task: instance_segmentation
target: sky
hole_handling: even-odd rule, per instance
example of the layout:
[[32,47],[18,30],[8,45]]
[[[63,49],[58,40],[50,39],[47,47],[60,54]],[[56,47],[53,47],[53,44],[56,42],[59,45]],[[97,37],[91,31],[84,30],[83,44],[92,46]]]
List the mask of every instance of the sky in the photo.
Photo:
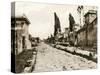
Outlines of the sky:
[[[16,16],[17,16],[25,14],[29,20],[31,24],[29,26],[29,33],[34,37],[40,37],[42,39],[46,38],[52,34],[54,33],[54,22],[55,24],[54,19],[54,13],[55,11],[60,20],[62,33],[63,31],[64,33],[64,29],[67,27],[69,27],[69,22],[68,17],[69,19],[69,13],[71,13],[75,20],[76,24],[79,24],[79,15],[77,11],[77,7],[78,7],[77,5],[73,5],[61,4],[49,4],[41,3],[25,2],[16,2],[15,6],[15,10]],[[84,10],[86,13],[89,9],[93,9],[97,7],[90,6],[86,6],[85,8],[84,6]]]

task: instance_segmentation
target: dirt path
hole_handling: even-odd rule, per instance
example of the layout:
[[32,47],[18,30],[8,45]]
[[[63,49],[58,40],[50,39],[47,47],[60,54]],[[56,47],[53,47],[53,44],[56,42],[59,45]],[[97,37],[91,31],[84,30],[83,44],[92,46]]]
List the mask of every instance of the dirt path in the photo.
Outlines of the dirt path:
[[52,47],[51,46],[46,44],[42,42],[37,48],[38,50],[36,62],[35,68],[33,72],[37,72],[48,71],[55,71],[70,70],[74,70],[85,69],[89,69],[96,68],[96,63],[86,59],[79,56],[73,55],[69,53],[62,51]]

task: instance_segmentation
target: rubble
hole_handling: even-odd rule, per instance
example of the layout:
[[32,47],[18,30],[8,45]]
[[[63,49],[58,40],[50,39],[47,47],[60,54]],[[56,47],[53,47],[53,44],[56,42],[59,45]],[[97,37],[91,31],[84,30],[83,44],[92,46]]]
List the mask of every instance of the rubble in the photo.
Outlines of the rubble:
[[[79,48],[75,47],[71,47],[67,46],[68,47],[60,45],[56,45],[55,48],[66,51],[70,53],[78,55],[86,58],[94,61],[95,62],[97,62],[97,54],[93,52],[85,50],[83,50]],[[50,45],[53,46],[54,48],[54,45]]]

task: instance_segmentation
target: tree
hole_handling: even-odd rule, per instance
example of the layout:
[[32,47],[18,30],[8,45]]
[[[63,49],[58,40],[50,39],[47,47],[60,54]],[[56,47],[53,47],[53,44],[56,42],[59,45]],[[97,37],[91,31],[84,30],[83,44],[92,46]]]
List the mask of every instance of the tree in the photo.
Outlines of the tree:
[[54,29],[54,36],[56,36],[60,31],[61,33],[61,28],[59,19],[56,13],[54,13],[55,22]]
[[83,11],[84,7],[81,5],[82,6],[78,6],[77,9],[78,13],[80,17],[80,26],[83,25],[83,15],[84,15]]
[[73,26],[75,23],[75,21],[72,15],[70,13],[69,16],[69,25],[70,31],[73,31]]
[[77,10],[80,14],[83,9],[83,6],[78,6]]

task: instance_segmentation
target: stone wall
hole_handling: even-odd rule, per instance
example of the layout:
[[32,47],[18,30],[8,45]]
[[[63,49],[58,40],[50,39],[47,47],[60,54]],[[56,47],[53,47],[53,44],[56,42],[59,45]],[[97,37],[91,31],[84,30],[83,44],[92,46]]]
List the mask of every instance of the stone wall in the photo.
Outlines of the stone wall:
[[[79,30],[77,34],[77,38],[78,40],[77,44],[78,46],[82,46],[85,47],[83,46],[89,47],[93,47],[94,45],[97,41],[97,20],[96,18],[93,22],[88,25],[87,26],[87,27]],[[87,28],[87,32],[86,30]]]

